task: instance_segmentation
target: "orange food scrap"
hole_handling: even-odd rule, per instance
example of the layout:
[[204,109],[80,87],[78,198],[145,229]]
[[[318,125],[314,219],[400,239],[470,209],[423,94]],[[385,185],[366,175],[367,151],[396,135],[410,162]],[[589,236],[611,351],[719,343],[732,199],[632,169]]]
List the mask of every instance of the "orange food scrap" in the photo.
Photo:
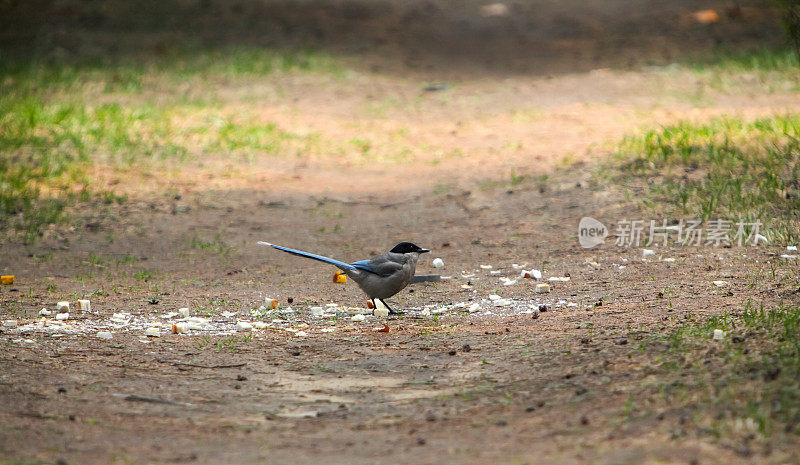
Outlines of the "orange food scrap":
[[279,304],[278,300],[274,299],[273,298],[270,302],[270,305],[271,309],[277,309],[279,305]]
[[368,300],[367,303],[367,308],[370,309],[374,309],[375,307],[375,306],[371,300]]
[[335,283],[339,283],[343,284],[347,282],[347,278],[345,274],[341,271],[337,271],[333,276],[333,282]]
[[15,276],[13,275],[8,275],[6,276],[1,276],[0,279],[0,284],[6,285],[10,285],[14,283]]
[[706,25],[715,23],[719,21],[719,16],[716,11],[711,9],[705,10],[700,10],[693,13],[692,15],[696,22]]
[[381,332],[387,332],[387,334],[390,330],[389,326],[386,324],[384,324],[384,326],[376,331]]

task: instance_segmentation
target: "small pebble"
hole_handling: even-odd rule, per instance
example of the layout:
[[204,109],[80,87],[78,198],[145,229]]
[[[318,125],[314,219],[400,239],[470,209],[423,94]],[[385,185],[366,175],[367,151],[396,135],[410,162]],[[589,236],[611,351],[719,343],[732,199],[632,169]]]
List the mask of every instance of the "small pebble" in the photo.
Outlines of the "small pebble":
[[628,343],[627,339],[623,338],[622,338],[617,341],[618,346],[619,345],[626,345]]

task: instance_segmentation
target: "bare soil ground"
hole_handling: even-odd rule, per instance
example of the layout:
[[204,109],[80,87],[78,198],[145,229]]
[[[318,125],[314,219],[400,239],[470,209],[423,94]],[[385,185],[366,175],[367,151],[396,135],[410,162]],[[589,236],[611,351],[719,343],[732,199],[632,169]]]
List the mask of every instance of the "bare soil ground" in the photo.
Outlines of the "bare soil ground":
[[[35,244],[0,243],[2,274],[16,274],[16,284],[2,287],[0,317],[30,324],[43,306],[53,310],[56,301],[91,297],[92,312],[70,312],[74,326],[108,320],[119,311],[150,319],[183,307],[215,321],[254,320],[249,312],[270,296],[295,309],[287,326],[307,332],[303,338],[278,326],[252,333],[230,331],[146,337],[143,330],[116,330],[111,341],[98,340],[92,332],[27,332],[0,327],[0,459],[8,463],[604,463],[797,463],[797,445],[711,437],[693,425],[694,411],[670,406],[649,385],[669,374],[658,365],[659,338],[685,322],[740,310],[748,298],[769,305],[800,300],[769,268],[782,247],[665,247],[643,260],[641,249],[615,247],[612,240],[591,251],[579,247],[576,228],[583,215],[598,218],[610,226],[623,219],[647,219],[621,187],[598,184],[591,174],[620,138],[641,128],[686,119],[700,121],[726,113],[747,119],[798,109],[796,90],[753,86],[744,75],[721,87],[692,72],[655,70],[644,66],[659,49],[667,61],[685,45],[700,51],[719,36],[739,44],[776,39],[763,29],[776,15],[751,9],[708,27],[690,20],[697,2],[668,2],[655,11],[649,2],[522,4],[510,17],[485,18],[467,4],[461,17],[442,19],[439,3],[403,5],[349,2],[347,9],[316,9],[319,25],[339,25],[318,40],[324,43],[351,24],[354,35],[382,44],[382,55],[363,52],[365,67],[343,79],[300,74],[235,85],[218,84],[217,95],[229,115],[256,105],[261,116],[296,132],[315,131],[332,140],[366,139],[376,156],[291,156],[245,161],[221,156],[193,163],[146,165],[123,172],[97,167],[96,182],[130,196],[122,205],[81,204],[71,213],[82,220],[80,228],[50,227]],[[333,269],[255,245],[259,239],[350,260],[371,256],[407,239],[430,249],[447,264],[442,270],[421,262],[417,273],[451,275],[452,280],[414,285],[389,301],[409,314],[387,319],[388,332],[375,331],[385,323],[371,316],[362,322],[313,318],[308,307],[329,303],[361,307],[366,304],[357,286],[332,284]],[[543,270],[549,276],[570,276],[545,295],[535,295],[533,280],[506,287],[481,264],[515,277],[514,263]],[[367,17],[382,5],[420,28],[401,27],[412,39],[391,41]],[[552,38],[537,54],[495,53],[535,43],[539,35]],[[494,308],[485,299],[494,292],[514,301],[513,309]],[[461,44],[450,69],[438,64],[464,36],[478,42]],[[482,304],[482,312],[469,314],[451,307],[458,302]],[[426,305],[449,308],[435,318],[418,315]],[[355,53],[352,39],[332,47],[345,55]],[[451,86],[426,92],[426,84],[441,79]],[[545,306],[537,319],[522,311]],[[282,17],[292,31],[289,3]],[[710,340],[708,361],[716,364]],[[564,50],[586,54],[567,58]]]

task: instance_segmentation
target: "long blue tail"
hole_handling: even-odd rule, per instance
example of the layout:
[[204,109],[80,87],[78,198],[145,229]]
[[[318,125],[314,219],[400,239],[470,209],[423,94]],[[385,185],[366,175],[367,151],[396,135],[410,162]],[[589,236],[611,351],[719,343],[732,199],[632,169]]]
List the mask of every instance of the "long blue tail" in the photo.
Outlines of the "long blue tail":
[[280,246],[259,240],[258,244],[269,246],[274,248],[291,254],[316,260],[330,264],[342,269],[356,270],[357,268],[350,264],[341,261],[315,254],[298,250]]

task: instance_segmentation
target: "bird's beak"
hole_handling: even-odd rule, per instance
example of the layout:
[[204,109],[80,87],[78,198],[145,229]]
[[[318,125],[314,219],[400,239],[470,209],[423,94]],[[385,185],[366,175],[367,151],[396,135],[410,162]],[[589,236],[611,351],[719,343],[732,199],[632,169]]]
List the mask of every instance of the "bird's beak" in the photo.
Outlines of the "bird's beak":
[[418,252],[421,254],[421,253],[425,253],[430,252],[430,249],[422,249]]

